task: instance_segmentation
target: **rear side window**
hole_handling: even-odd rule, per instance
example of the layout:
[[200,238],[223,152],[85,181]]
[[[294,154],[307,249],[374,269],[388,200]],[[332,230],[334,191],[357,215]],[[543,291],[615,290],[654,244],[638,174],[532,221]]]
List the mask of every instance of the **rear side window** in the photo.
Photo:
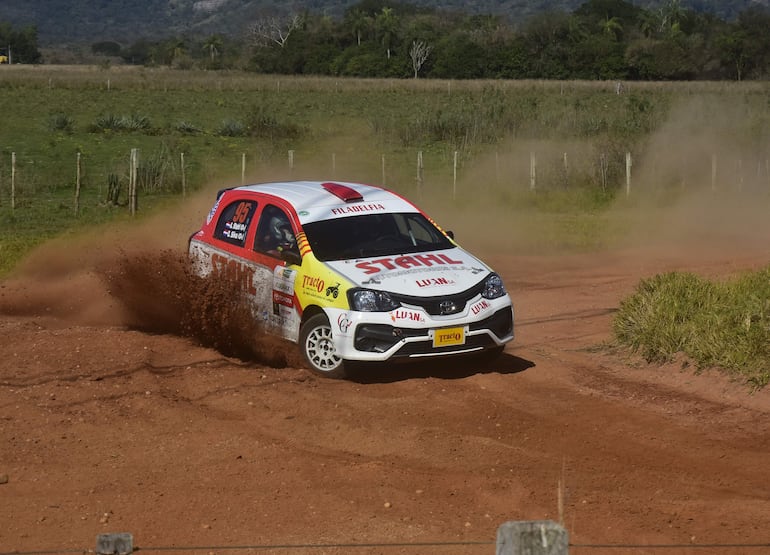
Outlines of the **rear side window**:
[[218,239],[237,246],[243,247],[245,243],[248,230],[257,206],[257,202],[249,200],[240,200],[227,205],[222,211],[215,228],[214,237]]

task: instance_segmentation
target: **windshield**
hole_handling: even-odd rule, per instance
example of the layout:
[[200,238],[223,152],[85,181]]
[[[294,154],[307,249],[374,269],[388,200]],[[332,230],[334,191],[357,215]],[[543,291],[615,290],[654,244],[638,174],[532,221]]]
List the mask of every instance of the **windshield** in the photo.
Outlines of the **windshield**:
[[303,226],[308,241],[317,259],[323,261],[363,258],[440,250],[454,247],[449,239],[421,213],[388,213],[384,214],[368,214],[313,222]]

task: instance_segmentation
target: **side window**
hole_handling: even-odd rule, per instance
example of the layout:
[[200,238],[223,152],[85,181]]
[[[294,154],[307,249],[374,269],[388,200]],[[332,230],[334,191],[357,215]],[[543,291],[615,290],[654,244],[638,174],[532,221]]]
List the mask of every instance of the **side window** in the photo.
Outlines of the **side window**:
[[255,201],[243,200],[231,203],[223,209],[216,225],[213,237],[237,246],[244,246],[250,223],[258,205]]
[[290,219],[283,210],[273,205],[266,205],[262,211],[259,221],[254,250],[260,252],[268,254],[272,256],[279,257],[282,250],[297,250],[295,235],[290,223]]

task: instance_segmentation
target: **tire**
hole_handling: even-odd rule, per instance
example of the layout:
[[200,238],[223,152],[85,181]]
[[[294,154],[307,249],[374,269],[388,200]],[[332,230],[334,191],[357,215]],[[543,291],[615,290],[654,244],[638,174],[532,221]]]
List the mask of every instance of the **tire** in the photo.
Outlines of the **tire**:
[[300,331],[299,344],[302,352],[312,372],[327,377],[337,379],[346,378],[345,362],[338,356],[332,338],[332,328],[325,314],[319,313],[309,318],[303,325]]

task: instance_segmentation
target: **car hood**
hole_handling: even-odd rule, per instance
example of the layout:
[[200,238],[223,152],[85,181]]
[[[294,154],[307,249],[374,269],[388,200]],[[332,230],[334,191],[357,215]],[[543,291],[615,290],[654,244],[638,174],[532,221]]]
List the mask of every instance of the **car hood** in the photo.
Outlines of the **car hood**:
[[460,248],[453,248],[439,251],[325,262],[334,270],[355,284],[365,288],[392,292],[405,295],[429,297],[455,294],[466,290],[479,282],[490,273],[490,269],[477,258]]

